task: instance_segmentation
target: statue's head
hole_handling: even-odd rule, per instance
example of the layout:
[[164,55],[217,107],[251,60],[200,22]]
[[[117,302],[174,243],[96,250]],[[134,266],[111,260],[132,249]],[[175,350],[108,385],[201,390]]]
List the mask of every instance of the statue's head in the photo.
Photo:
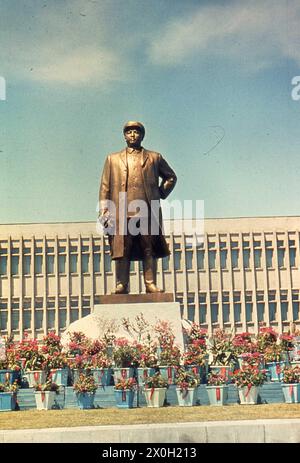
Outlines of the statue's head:
[[127,145],[130,147],[139,147],[145,135],[145,129],[142,123],[135,121],[128,121],[124,126],[123,131]]

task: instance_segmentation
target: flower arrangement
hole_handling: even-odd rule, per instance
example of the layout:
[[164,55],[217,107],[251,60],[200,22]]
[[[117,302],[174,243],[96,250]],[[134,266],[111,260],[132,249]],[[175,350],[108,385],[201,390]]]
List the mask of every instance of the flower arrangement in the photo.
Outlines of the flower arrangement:
[[44,384],[38,383],[37,382],[34,386],[35,391],[38,392],[46,392],[51,391],[57,393],[55,394],[59,394],[59,386],[55,383],[50,380],[47,380]]
[[292,351],[294,347],[294,336],[289,334],[290,333],[282,333],[279,337],[279,345],[281,346],[283,351]]
[[185,391],[190,388],[196,388],[198,385],[198,381],[194,373],[193,372],[189,372],[181,368],[177,370],[175,378],[175,383],[177,387],[178,388],[179,388],[181,392]]
[[175,344],[175,337],[172,331],[171,324],[167,321],[159,320],[154,327],[154,331],[156,332],[160,351],[159,360],[159,365],[172,366],[179,366],[181,357],[181,352],[179,348]]
[[210,340],[209,352],[211,353],[212,357],[212,365],[216,365],[229,366],[233,364],[235,360],[235,356],[234,349],[232,342],[232,338],[230,334],[226,333],[223,329],[216,329],[213,334],[213,336]]
[[76,394],[85,393],[95,394],[97,387],[95,380],[92,375],[90,375],[80,374],[78,379],[74,385],[73,388]]
[[157,344],[150,339],[152,338],[148,334],[146,340],[142,341],[133,341],[134,357],[134,362],[135,366],[143,368],[156,368],[158,365]]
[[25,361],[24,365],[24,369],[27,371],[32,371],[43,370],[45,369],[47,365],[45,356],[40,352],[35,352],[37,353],[32,353],[32,356]]
[[286,367],[283,369],[283,373],[282,382],[288,384],[293,384],[300,383],[300,370],[299,366],[294,366],[296,367]]
[[144,385],[145,389],[164,388],[168,388],[168,381],[161,376],[159,372],[158,372],[151,376],[150,376],[146,378],[145,379]]
[[85,369],[89,369],[93,367],[93,365],[91,357],[84,354],[78,355],[80,354],[76,354],[76,357],[67,359],[67,365],[72,369],[77,369],[81,370]]
[[245,332],[243,332],[235,335],[232,340],[232,344],[236,355],[240,355],[246,353],[251,353],[256,351],[257,349],[256,343],[252,340],[252,336],[251,333]]
[[61,342],[60,340],[60,336],[56,335],[55,332],[51,331],[45,337],[44,335],[43,341],[42,352],[45,354],[50,354],[50,355],[57,352],[61,352],[62,348]]
[[239,387],[259,386],[263,384],[267,379],[266,375],[265,370],[260,370],[257,366],[251,365],[243,365],[242,368],[234,371],[232,377],[232,381]]
[[112,364],[112,362],[110,358],[105,354],[107,353],[100,352],[96,354],[94,354],[91,358],[91,367],[94,368],[111,368]]
[[19,388],[19,387],[16,381],[12,384],[11,385],[9,381],[4,382],[6,383],[0,383],[0,392],[10,392],[16,394],[18,392]]
[[258,334],[256,338],[258,350],[259,352],[264,353],[265,349],[269,347],[277,342],[278,334],[270,327],[261,327]]
[[217,386],[226,385],[228,382],[227,378],[224,375],[220,374],[213,373],[209,373],[208,376],[207,381],[207,385],[212,386]]
[[114,344],[113,357],[114,363],[116,367],[125,368],[133,366],[135,362],[135,350],[131,343],[125,338],[116,338]]
[[182,357],[183,363],[186,366],[195,365],[200,366],[204,366],[206,363],[207,356],[206,351],[203,347],[203,341],[200,339],[195,339],[191,341],[191,343],[187,345],[187,350],[183,353]]
[[45,366],[49,369],[58,369],[65,368],[68,364],[67,358],[65,354],[64,354],[59,351],[53,351],[52,354],[47,354],[45,360]]
[[283,360],[283,355],[284,351],[281,345],[277,344],[274,343],[266,347],[263,353],[263,355],[265,362],[279,362]]
[[262,354],[259,352],[248,352],[250,353],[245,352],[245,353],[240,354],[240,356],[242,359],[243,363],[245,363],[251,365],[259,365],[263,360],[263,354]]
[[121,379],[115,384],[114,389],[119,390],[135,390],[137,387],[137,383],[135,379],[133,378],[130,378],[126,379]]
[[197,323],[193,322],[188,330],[186,327],[183,331],[186,337],[186,344],[188,345],[192,343],[194,342],[192,341],[201,341],[197,344],[201,345],[203,351],[206,351],[207,330],[200,328],[200,327]]
[[68,334],[70,339],[67,345],[67,356],[70,357],[74,357],[77,355],[83,355],[86,351],[87,345],[89,341],[85,334],[81,332],[73,332]]

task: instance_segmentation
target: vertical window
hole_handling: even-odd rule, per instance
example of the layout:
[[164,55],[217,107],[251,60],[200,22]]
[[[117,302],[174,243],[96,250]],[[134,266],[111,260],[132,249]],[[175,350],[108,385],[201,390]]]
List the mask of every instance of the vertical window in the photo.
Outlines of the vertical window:
[[297,290],[293,290],[292,293],[292,301],[293,317],[293,321],[295,321],[299,320],[299,291]]
[[12,302],[12,330],[18,330],[19,328],[19,299],[13,299]]
[[58,249],[58,273],[61,274],[65,274],[66,272],[66,246],[59,246]]
[[279,239],[277,241],[277,245],[278,263],[278,267],[281,268],[285,267],[285,252],[284,241]]
[[254,246],[254,264],[255,268],[261,268],[261,253],[262,255],[261,246],[261,241],[257,241],[255,239],[253,244]]
[[100,249],[100,245],[94,245],[93,248],[93,264],[95,274],[100,272],[100,260],[101,256]]
[[89,246],[87,245],[82,245],[81,250],[82,255],[81,256],[81,267],[82,273],[89,273],[89,260],[90,256],[89,251]]
[[78,302],[78,298],[77,297],[75,298],[71,298],[71,309],[70,318],[70,322],[74,322],[74,321],[78,320],[79,316]]
[[212,293],[211,296],[211,319],[212,323],[218,323],[218,312],[219,308],[218,303],[218,294],[216,293]]
[[231,254],[232,268],[238,268],[239,264],[238,262],[239,256],[238,242],[236,241],[231,241]]
[[264,297],[264,293],[262,292],[258,292],[257,295],[257,308],[258,322],[260,322],[264,321],[265,304]]
[[74,273],[76,274],[78,270],[77,268],[78,266],[78,247],[76,246],[70,246],[70,273]]
[[188,311],[188,320],[193,321],[195,321],[195,295],[190,295],[189,294],[187,303],[188,305],[187,309]]
[[197,266],[198,270],[203,270],[204,268],[204,254],[203,243],[197,246]]
[[241,320],[241,293],[239,292],[234,292],[234,298],[233,296],[234,302],[234,318],[235,322],[240,322]]
[[181,250],[180,243],[174,243],[174,263],[175,271],[181,270],[181,257],[182,253]]
[[11,274],[14,275],[18,275],[19,273],[19,248],[12,247],[11,250]]
[[43,252],[42,247],[35,247],[35,256],[34,260],[35,264],[35,274],[41,274],[43,270]]
[[0,330],[6,331],[7,329],[8,310],[8,305],[7,300],[0,300]]
[[0,275],[7,275],[7,248],[0,248]]
[[216,250],[209,250],[209,269],[215,269],[216,267]]
[[206,324],[207,311],[206,294],[207,293],[200,293],[199,298],[200,311],[199,318],[200,324]]
[[46,268],[47,274],[54,274],[54,247],[47,247],[46,253],[47,251],[46,258]]
[[295,240],[289,239],[289,252],[290,266],[292,267],[296,267],[296,253]]
[[162,263],[163,271],[168,271],[169,269],[170,262],[170,258],[171,257],[167,256],[162,259]]
[[251,322],[253,317],[253,309],[252,294],[247,292],[245,300],[246,310],[246,322]]
[[58,301],[59,308],[58,312],[59,322],[59,329],[63,329],[66,328],[67,310],[66,311],[67,301],[65,297],[60,297]]
[[243,241],[243,258],[244,268],[250,268],[250,245],[249,241]]
[[31,299],[29,298],[27,298],[23,300],[23,329],[26,330],[27,330],[31,328]]
[[83,317],[89,315],[91,311],[90,304],[90,298],[88,297],[84,297],[82,301],[82,313]]
[[270,291],[268,296],[269,308],[269,314],[270,322],[274,321],[276,320],[276,316],[277,304],[275,298],[275,291]]
[[105,250],[104,257],[104,262],[105,272],[111,272],[112,270],[111,262],[110,249],[108,245],[106,243],[105,245],[104,252]]
[[221,269],[226,269],[227,267],[227,260],[228,252],[226,248],[225,250],[226,243],[220,243],[220,257]]
[[26,275],[30,275],[31,271],[31,248],[27,247],[26,246],[23,250],[23,274]]
[[186,269],[188,270],[192,270],[193,268],[193,262],[194,254],[193,250],[192,245],[191,243],[186,243],[186,250],[185,248],[186,256]]
[[283,321],[287,321],[288,319],[288,295],[286,291],[282,291],[280,295],[280,302],[281,316]]
[[43,326],[43,318],[44,314],[43,310],[35,310],[34,316],[35,324],[35,329],[37,330],[41,330]]
[[223,322],[225,323],[229,323],[230,321],[230,309],[229,298],[229,294],[228,292],[224,292],[222,295],[222,304]]

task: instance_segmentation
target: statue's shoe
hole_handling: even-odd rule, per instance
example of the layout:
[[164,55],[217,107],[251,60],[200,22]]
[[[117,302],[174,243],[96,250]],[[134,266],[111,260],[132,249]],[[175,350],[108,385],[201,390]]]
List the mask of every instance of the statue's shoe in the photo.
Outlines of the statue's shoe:
[[123,283],[118,283],[116,287],[114,292],[112,293],[115,294],[128,294],[128,288],[127,286],[122,284]]
[[149,283],[151,284],[146,285],[146,293],[159,293],[164,292],[164,291],[158,288],[154,283]]

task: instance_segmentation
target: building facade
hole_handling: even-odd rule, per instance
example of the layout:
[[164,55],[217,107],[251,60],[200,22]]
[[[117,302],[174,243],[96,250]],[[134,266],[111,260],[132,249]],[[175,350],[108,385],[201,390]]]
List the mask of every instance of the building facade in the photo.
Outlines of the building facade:
[[[300,268],[299,239],[300,217],[261,217],[257,218],[204,219],[203,242],[191,242],[191,235],[187,232],[171,232],[170,223],[165,223],[166,236],[172,255],[159,261],[158,270],[158,285],[167,292],[172,292],[180,303],[182,317],[199,323],[210,332],[219,327],[238,332],[244,331],[257,332],[259,325],[273,326],[279,333],[300,326],[299,314]],[[13,333],[16,340],[22,338],[25,330],[32,336],[40,338],[50,329],[60,333],[72,322],[91,313],[101,294],[110,294],[115,285],[114,263],[110,259],[108,241],[98,233],[94,222],[78,223],[26,224],[0,225],[0,326],[1,334]],[[131,293],[144,292],[141,262],[131,264]]]

